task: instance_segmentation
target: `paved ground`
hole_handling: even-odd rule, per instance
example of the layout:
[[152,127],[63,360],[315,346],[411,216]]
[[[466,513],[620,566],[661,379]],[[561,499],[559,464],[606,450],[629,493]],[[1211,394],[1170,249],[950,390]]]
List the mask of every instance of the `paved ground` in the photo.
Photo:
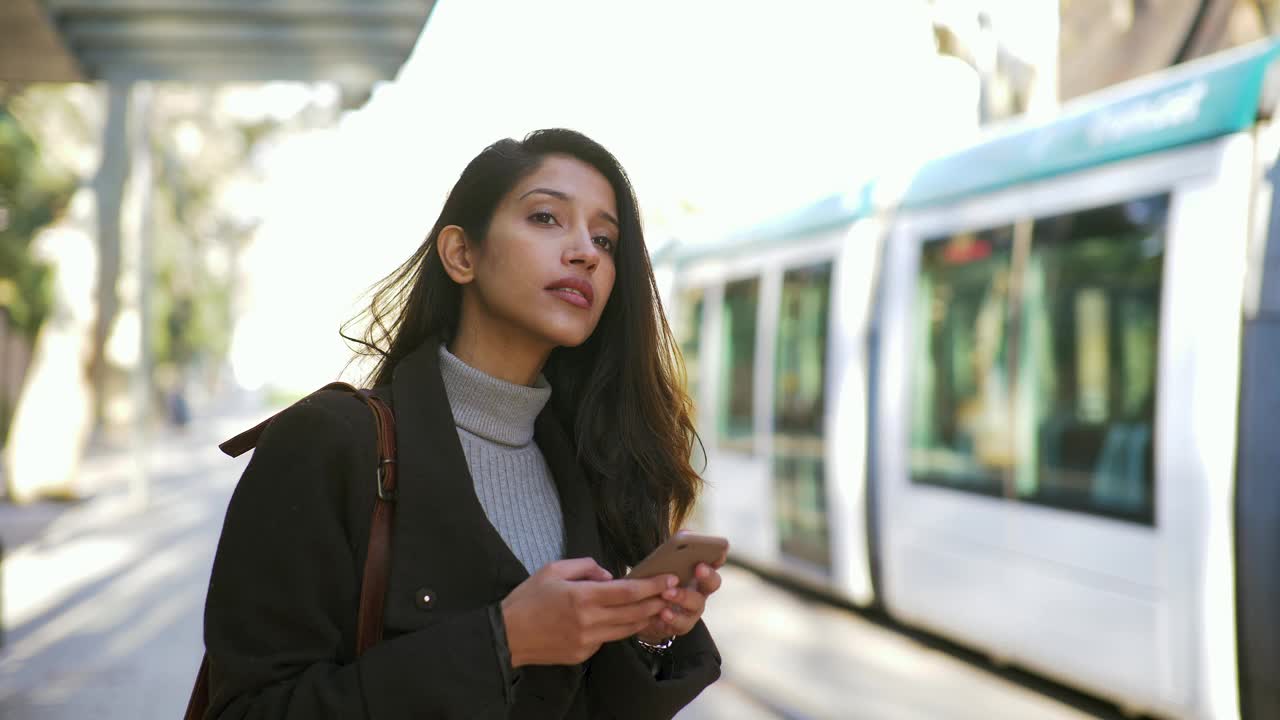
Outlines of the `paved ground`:
[[[126,450],[99,450],[86,462],[82,478],[92,497],[82,502],[15,507],[0,502],[0,531],[8,553],[0,569],[1,617],[6,633],[0,652],[0,720],[160,720],[180,717],[200,655],[200,615],[212,554],[227,499],[244,462],[219,455],[215,443],[257,420],[254,413],[224,413],[183,435],[163,435],[149,456],[150,492],[145,504],[129,494],[126,480],[136,461]],[[1063,720],[1096,717],[846,610],[806,600],[740,569],[728,568],[724,590],[715,597],[706,617],[724,653],[725,676],[678,716],[683,720],[748,720],[775,718],[860,718],[893,720],[1025,718]]]

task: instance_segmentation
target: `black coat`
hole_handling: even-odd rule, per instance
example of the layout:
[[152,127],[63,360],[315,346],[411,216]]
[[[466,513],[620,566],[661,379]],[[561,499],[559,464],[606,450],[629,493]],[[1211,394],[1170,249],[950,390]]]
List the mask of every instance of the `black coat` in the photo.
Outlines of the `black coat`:
[[[720,657],[703,623],[674,643],[674,669],[657,680],[629,641],[607,643],[582,666],[527,666],[520,671],[512,705],[498,659],[488,609],[529,576],[487,518],[476,496],[439,372],[436,344],[430,341],[396,367],[392,383],[375,391],[392,403],[396,414],[399,478],[383,641],[358,659],[354,657],[356,613],[375,488],[375,430],[369,410],[359,400],[339,392],[321,392],[283,412],[265,432],[230,501],[212,572],[205,613],[205,639],[211,674],[211,718],[418,720],[424,718],[669,718],[720,675]],[[569,439],[547,409],[536,419],[535,438],[555,478],[564,520],[566,557],[590,556],[618,577],[623,567],[602,546],[591,495]]]

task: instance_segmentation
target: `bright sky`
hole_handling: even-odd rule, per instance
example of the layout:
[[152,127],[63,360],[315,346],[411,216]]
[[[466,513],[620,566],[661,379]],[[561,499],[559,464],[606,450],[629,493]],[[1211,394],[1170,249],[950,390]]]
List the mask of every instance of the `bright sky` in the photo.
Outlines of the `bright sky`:
[[[397,266],[421,241],[462,168],[486,144],[542,127],[563,126],[581,130],[612,150],[633,177],[652,246],[674,236],[697,242],[837,191],[851,190],[903,157],[938,149],[972,133],[974,89],[962,75],[939,71],[925,0],[771,3],[663,0],[639,3],[566,0],[535,2],[440,0],[397,81],[380,86],[366,106],[332,129],[295,138],[272,156],[264,222],[246,266],[254,274],[250,316],[242,324],[237,367],[249,385],[264,381],[302,391],[332,379],[348,355],[335,330],[354,310],[357,293]],[[249,347],[274,359],[256,368],[244,366]]]

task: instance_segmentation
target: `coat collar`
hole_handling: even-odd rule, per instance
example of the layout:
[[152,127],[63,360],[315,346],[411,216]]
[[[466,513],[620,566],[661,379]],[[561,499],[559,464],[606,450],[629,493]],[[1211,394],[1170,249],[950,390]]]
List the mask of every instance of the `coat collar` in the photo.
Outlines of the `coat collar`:
[[[477,497],[440,374],[437,338],[430,338],[396,365],[391,385],[398,450],[398,497],[392,541],[392,569],[386,618],[388,627],[408,629],[420,625],[423,617],[411,600],[420,588],[433,588],[444,606],[461,609],[499,600],[529,575],[489,521]],[[566,558],[590,556],[607,568],[597,527],[593,498],[571,443],[548,405],[535,421],[535,439],[555,480],[564,522]]]

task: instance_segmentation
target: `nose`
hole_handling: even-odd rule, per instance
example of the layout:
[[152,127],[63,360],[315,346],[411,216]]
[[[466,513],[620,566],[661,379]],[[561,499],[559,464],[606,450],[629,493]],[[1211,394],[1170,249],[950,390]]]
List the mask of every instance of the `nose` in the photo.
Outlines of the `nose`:
[[569,244],[564,253],[564,261],[568,264],[584,269],[591,272],[599,265],[601,250],[593,241],[589,232],[574,234],[573,240]]

